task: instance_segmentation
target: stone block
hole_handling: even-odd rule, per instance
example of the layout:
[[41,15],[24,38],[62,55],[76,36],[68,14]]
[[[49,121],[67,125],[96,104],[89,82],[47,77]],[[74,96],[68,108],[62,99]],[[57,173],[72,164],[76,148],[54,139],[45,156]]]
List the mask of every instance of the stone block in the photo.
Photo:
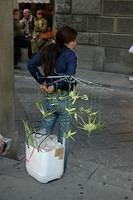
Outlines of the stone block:
[[71,0],[55,0],[55,12],[58,13],[70,13],[71,9]]
[[129,33],[133,34],[133,17],[129,17],[131,18],[118,18],[117,21],[117,32],[120,33]]
[[129,48],[133,43],[133,35],[123,34],[107,34],[103,33],[101,36],[101,46],[107,47],[105,46],[112,47],[125,48]]
[[86,44],[95,45],[99,45],[99,33],[91,33],[83,32],[79,32],[78,35],[78,43],[81,44]]
[[99,47],[83,45],[78,45],[77,49],[78,55],[78,68],[81,69],[95,70],[99,71],[103,71],[104,54],[104,49],[103,47]]
[[126,74],[130,74],[133,70],[133,55],[128,53],[128,49],[114,48],[106,47],[105,50],[105,56],[104,67],[104,71],[109,72],[119,73]]
[[133,73],[133,66],[131,67],[132,66],[128,66],[128,64],[118,63],[120,62],[116,63],[111,63],[105,62],[104,65],[104,70],[102,71],[107,72],[115,73],[124,74],[128,75]]
[[103,5],[103,15],[108,15],[123,16],[133,16],[133,1],[131,0],[104,0]]
[[114,62],[114,63],[118,62],[126,64],[127,62],[129,65],[133,65],[133,55],[131,54],[129,54],[128,49],[114,48],[106,47],[105,50],[105,58],[106,60],[104,61],[108,60],[108,62]]
[[72,0],[72,13],[77,14],[101,14],[101,0],[92,0],[94,1],[90,0],[81,0],[83,1],[79,0]]
[[81,44],[88,44],[88,33],[86,32],[79,32],[78,35],[78,43]]
[[103,32],[113,32],[114,20],[114,18],[110,17],[102,17],[92,16],[88,16],[88,31]]
[[78,15],[61,15],[59,14],[55,16],[56,18],[56,24],[57,28],[65,24],[68,25],[69,25],[74,28],[78,31],[85,32],[83,31],[87,31],[87,18],[86,16]]

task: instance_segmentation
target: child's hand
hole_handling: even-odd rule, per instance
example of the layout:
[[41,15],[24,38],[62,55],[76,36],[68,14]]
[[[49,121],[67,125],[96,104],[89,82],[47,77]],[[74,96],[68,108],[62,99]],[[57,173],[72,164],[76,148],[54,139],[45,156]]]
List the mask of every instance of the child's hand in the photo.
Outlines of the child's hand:
[[40,89],[42,93],[43,93],[47,92],[47,88],[46,84],[40,84]]
[[55,90],[53,84],[52,86],[48,86],[47,91],[49,93],[54,93]]

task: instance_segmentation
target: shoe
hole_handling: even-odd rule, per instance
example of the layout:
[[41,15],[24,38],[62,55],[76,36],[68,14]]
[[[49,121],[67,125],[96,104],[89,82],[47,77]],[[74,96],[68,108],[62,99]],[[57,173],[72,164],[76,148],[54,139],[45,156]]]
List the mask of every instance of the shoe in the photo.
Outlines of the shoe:
[[130,81],[133,81],[133,75],[130,75],[129,78]]

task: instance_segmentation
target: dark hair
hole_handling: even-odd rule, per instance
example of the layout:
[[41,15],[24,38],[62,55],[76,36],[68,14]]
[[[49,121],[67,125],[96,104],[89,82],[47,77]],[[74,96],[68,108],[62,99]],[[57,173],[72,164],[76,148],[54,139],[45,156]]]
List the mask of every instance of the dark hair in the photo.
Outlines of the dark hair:
[[13,10],[13,15],[15,15],[17,11],[18,13],[19,11],[20,10],[16,8],[14,9]]
[[55,38],[55,42],[52,42],[45,45],[41,48],[40,53],[41,51],[42,64],[42,68],[45,76],[48,76],[52,74],[54,69],[53,68],[55,64],[57,59],[61,53],[64,46],[64,44],[68,44],[70,42],[75,40],[77,36],[77,34],[76,30],[68,26],[62,26],[56,33]]
[[42,10],[37,10],[36,13],[36,17],[37,15],[37,14],[41,14],[42,17],[44,17],[44,11]]
[[77,34],[76,30],[68,26],[64,26],[57,31],[55,39],[56,43],[57,43],[61,46],[64,46],[65,42],[67,44],[68,43],[75,40],[77,36]]

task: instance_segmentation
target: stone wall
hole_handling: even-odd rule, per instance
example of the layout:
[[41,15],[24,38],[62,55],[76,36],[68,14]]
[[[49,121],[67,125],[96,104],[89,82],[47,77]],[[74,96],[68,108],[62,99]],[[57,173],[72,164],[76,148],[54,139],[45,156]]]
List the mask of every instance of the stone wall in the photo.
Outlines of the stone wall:
[[75,28],[78,32],[79,38],[78,53],[79,51],[79,68],[85,68],[89,70],[94,70],[112,72],[123,73],[128,74],[133,71],[133,55],[129,55],[128,49],[133,43],[133,0],[81,0],[56,0],[55,6],[56,18],[56,26],[58,27],[64,24],[68,24]]

